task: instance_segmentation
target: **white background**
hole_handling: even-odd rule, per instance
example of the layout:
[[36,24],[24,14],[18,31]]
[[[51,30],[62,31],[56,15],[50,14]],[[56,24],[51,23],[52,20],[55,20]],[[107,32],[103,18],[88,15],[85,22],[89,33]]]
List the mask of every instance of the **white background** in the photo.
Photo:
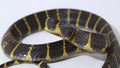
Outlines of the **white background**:
[[[58,8],[72,8],[86,10],[94,13],[99,15],[109,22],[112,26],[118,38],[120,38],[118,35],[120,34],[120,29],[119,31],[120,23],[120,0],[0,0],[0,43],[3,35],[10,25],[16,21],[24,16],[28,15],[32,13],[47,9]],[[103,60],[93,58],[93,57],[86,55],[83,55],[67,60],[56,63],[53,63],[49,64],[51,68],[101,68],[101,67],[104,62]],[[42,32],[43,33],[38,33],[26,38],[23,42],[30,43],[41,43],[50,42],[61,39],[61,38],[55,36]],[[1,46],[0,49],[0,64],[2,64],[2,63],[10,60],[12,60],[7,57],[6,56],[2,51]],[[12,68],[37,68],[37,66],[32,64],[28,65],[26,64],[22,64],[24,65],[19,65],[11,67]]]

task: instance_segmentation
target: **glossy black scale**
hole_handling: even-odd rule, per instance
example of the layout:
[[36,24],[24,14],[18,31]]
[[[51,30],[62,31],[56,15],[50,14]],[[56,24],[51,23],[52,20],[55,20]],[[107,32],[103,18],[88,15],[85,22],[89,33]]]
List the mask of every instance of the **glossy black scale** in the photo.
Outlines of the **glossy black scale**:
[[89,34],[91,33],[87,32],[86,32],[79,30],[80,31],[76,31],[75,37],[73,38],[75,38],[75,42],[78,43],[79,46],[84,47],[87,43],[88,45]]
[[[35,18],[35,14],[36,14],[37,18],[38,18],[41,25],[40,29],[44,30],[45,24],[45,20],[46,22],[47,16],[46,11],[42,11],[34,14],[32,14],[21,19],[17,21],[11,26],[6,34],[10,31],[11,34],[8,34],[7,38],[6,38],[2,40],[2,44],[7,41],[8,43],[8,39],[9,37],[11,41],[4,49],[4,51],[9,57],[14,48],[15,50],[13,53],[14,57],[12,58],[19,57],[17,58],[22,58],[24,55],[28,55],[28,51],[30,50],[31,45],[25,44],[21,44],[15,49],[15,48],[19,41],[19,44],[21,40],[28,35],[28,28],[26,24],[25,23],[24,19],[26,19],[27,22],[30,27],[32,33],[38,30],[38,26],[37,22]],[[78,13],[81,11],[80,19],[78,23],[79,26],[85,28],[87,20],[88,20],[89,16],[92,13],[84,11],[80,10],[71,9],[54,9],[52,10],[47,10],[48,14],[48,16],[54,19],[58,19],[57,14],[57,10],[58,10],[59,17],[61,21],[68,22],[68,20],[70,20],[69,23],[73,24],[75,25],[78,16]],[[63,50],[65,50],[68,55],[67,58],[70,54],[74,54],[78,48],[69,42],[65,41],[64,46],[63,44],[63,40],[61,40],[58,42],[50,43],[49,45],[50,59],[52,59],[51,61],[55,59],[57,57],[63,56]],[[117,63],[120,64],[119,60],[120,58],[118,56],[119,50],[116,50],[120,47],[115,47],[119,45],[117,41],[112,39],[116,39],[116,38],[113,32],[109,34],[109,36],[111,43],[111,47],[107,48],[108,56],[105,63],[102,68],[110,68],[108,67],[114,68],[118,68],[117,65]],[[45,59],[48,51],[47,51],[48,49],[46,44],[43,44],[43,46],[35,46],[35,44],[32,48],[30,55],[30,56],[35,59],[39,58],[38,59],[42,58]],[[99,18],[99,16],[92,14],[92,15],[88,23],[88,28],[93,29],[96,23]],[[83,33],[80,37],[78,36],[77,38],[77,36],[74,38],[83,40],[85,41],[79,42],[83,45],[87,44],[89,38],[89,34],[85,34]],[[102,18],[98,24],[97,24],[96,28],[97,32],[101,32],[100,31],[107,22],[103,19]],[[107,34],[111,29],[109,25],[105,27],[101,33],[103,33]],[[20,37],[20,33],[18,31],[15,27],[15,24],[22,34],[22,37]],[[6,63],[7,66],[12,65],[14,65],[12,60],[10,63]],[[101,44],[97,45],[102,47],[100,48],[97,49],[100,50],[103,46],[100,45],[104,44],[105,43],[101,43]],[[98,41],[93,38],[92,37],[91,41]],[[44,64],[40,65],[43,67],[46,67],[46,65]],[[4,68],[4,65],[1,65],[0,67]],[[95,45],[97,44],[95,43],[91,43]],[[93,50],[95,46],[92,46]],[[70,10],[70,14],[68,13]],[[76,40],[75,40],[76,42],[78,41]],[[67,15],[69,14],[70,16]],[[90,35],[93,36],[95,35]],[[57,45],[59,46],[54,46]],[[20,57],[21,55],[22,57]],[[39,59],[38,61],[40,61]],[[18,62],[20,62],[19,60]],[[36,64],[38,64],[37,62]],[[66,48],[63,48],[64,47]],[[112,50],[109,50],[110,49]]]
[[43,11],[39,13],[36,13],[41,24],[41,29],[43,30],[45,26],[45,22],[47,18],[46,13]]
[[50,18],[57,19],[57,11],[55,10],[49,10],[51,11],[47,11]]
[[[22,37],[23,39],[26,35],[27,36],[28,29],[23,19],[18,20],[16,23],[15,23],[18,28],[21,32],[22,33]],[[11,29],[11,32],[14,34],[19,33],[19,31],[18,33],[16,29]],[[20,34],[18,34],[16,35],[12,35],[16,37],[18,37],[16,36]],[[14,28],[15,28],[15,27],[14,26]],[[17,32],[14,32],[15,31]],[[20,36],[19,35],[19,37],[20,37]]]
[[33,33],[37,31],[38,29],[37,21],[36,20],[34,16],[35,15],[28,15],[30,16],[26,17],[26,19],[29,25],[30,25],[31,31]]
[[59,16],[61,21],[67,21],[67,10],[65,10],[59,9]]
[[99,18],[99,17],[93,14],[92,14],[91,18],[89,22],[88,27],[93,30],[95,25]]
[[105,20],[101,19],[96,28],[96,29],[99,33],[100,31],[103,27],[106,23],[107,24]]
[[59,57],[63,56],[63,42],[61,41],[57,42],[59,43],[53,44],[55,43],[49,44],[50,48],[50,57],[53,58],[61,58]]
[[74,20],[77,20],[78,14],[80,11],[75,11],[75,12],[72,10],[70,10],[70,23],[74,25],[76,24],[76,21]]
[[82,13],[80,18],[79,25],[80,26],[84,28],[87,20],[88,20],[89,15],[90,13],[84,11],[80,12]]
[[20,59],[22,59],[26,57],[30,48],[31,45],[21,44],[20,44],[14,52],[14,54],[12,55],[16,56],[16,58],[20,57]]
[[18,43],[14,41],[11,41],[4,49],[5,53],[8,55],[10,55],[13,50]]
[[[108,43],[109,39],[108,41],[108,36],[106,36],[95,34],[91,34],[91,47],[94,49],[92,50],[99,51],[104,48],[107,46],[105,45],[109,45],[109,41]],[[107,39],[107,42],[104,41],[106,41]],[[100,41],[99,42],[99,40],[100,40]]]
[[45,58],[47,54],[47,49],[46,44],[42,44],[40,45],[36,45],[32,47],[31,56],[33,58],[37,58],[32,60],[41,60],[39,59],[43,60],[43,58]]

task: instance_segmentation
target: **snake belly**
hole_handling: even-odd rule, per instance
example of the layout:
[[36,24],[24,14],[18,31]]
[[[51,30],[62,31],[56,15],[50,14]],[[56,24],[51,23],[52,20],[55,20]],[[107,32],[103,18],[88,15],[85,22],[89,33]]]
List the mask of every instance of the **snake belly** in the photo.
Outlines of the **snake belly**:
[[[118,53],[119,51],[118,47],[119,48],[117,40],[111,28],[107,22],[103,19],[100,17],[96,15],[85,11],[72,9],[54,9],[52,10],[48,10],[40,12],[33,14],[32,14],[21,19],[14,23],[8,30],[5,34],[2,41],[2,48],[5,54],[9,57],[13,59],[17,59],[22,61],[42,61],[51,62],[59,60],[64,59],[72,55],[77,53],[86,52],[86,51],[65,40],[62,40],[51,43],[43,44],[29,44],[21,43],[21,40],[25,37],[35,32],[41,31],[44,30],[45,26],[45,22],[47,18],[50,18],[60,20],[65,22],[69,22],[69,23],[74,25],[78,27],[83,27],[86,29],[90,28],[92,30],[96,32],[98,32],[102,34],[107,34],[109,37],[111,43],[110,48],[109,46],[105,52],[108,52],[108,58],[107,58],[105,63],[103,67],[104,68],[118,68],[118,63],[119,57]],[[5,68],[3,67],[8,65],[7,64],[6,64],[1,67]],[[12,62],[13,65],[16,62]],[[38,64],[40,65],[41,62]],[[110,62],[113,61],[115,62]]]

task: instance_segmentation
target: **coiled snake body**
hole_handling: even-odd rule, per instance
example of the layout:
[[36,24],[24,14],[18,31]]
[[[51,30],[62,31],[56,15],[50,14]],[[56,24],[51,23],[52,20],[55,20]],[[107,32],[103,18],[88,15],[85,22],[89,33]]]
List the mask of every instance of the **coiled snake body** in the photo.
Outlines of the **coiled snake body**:
[[[51,62],[60,60],[65,59],[76,54],[87,52],[96,53],[108,53],[107,59],[106,60],[102,68],[118,68],[120,63],[120,57],[119,52],[120,54],[120,48],[117,40],[109,24],[102,18],[96,15],[95,14],[80,10],[70,9],[55,9],[51,10],[48,10],[33,14],[32,14],[21,19],[14,23],[8,30],[5,34],[3,38],[2,44],[2,48],[6,55],[11,58],[16,60],[11,61],[4,64],[0,65],[0,68],[6,68],[12,65],[14,65],[22,63],[31,63],[31,62],[36,64],[40,67],[43,68],[47,68],[47,62]],[[21,40],[25,37],[35,32],[42,31],[42,30],[46,30],[47,32],[55,34],[60,36],[64,38],[63,40],[57,41],[52,43],[42,44],[29,44],[21,43]],[[78,29],[81,28],[81,27],[85,29],[85,30]],[[86,30],[90,30],[91,31],[86,31]]]

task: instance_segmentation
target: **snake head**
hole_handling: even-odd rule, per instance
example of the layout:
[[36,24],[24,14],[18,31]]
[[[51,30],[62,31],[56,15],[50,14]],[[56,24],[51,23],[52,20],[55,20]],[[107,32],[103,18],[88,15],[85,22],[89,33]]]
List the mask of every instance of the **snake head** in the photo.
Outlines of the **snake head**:
[[59,21],[51,18],[47,18],[45,24],[45,28],[49,28],[47,29],[53,31],[56,29],[56,25],[60,22]]
[[60,23],[57,19],[47,18],[45,24],[45,31],[46,31],[50,33],[57,34],[55,35],[60,35],[60,28],[59,30]]
[[67,40],[71,40],[71,39],[76,31],[75,27],[72,25],[68,23],[64,23],[62,22],[60,26],[60,30],[61,34],[62,37]]

